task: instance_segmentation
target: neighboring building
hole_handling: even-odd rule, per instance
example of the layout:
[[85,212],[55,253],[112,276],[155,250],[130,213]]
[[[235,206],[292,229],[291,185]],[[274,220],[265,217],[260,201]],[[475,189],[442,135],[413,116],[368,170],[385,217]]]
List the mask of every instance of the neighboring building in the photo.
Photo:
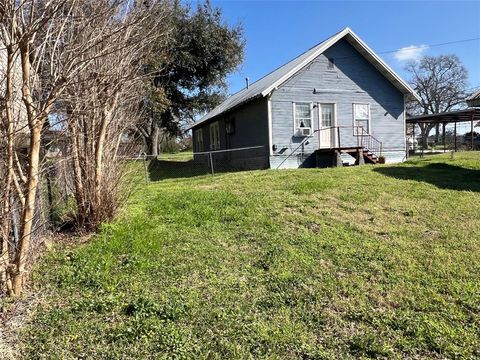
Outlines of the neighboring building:
[[478,91],[466,99],[467,105],[470,107],[480,107],[480,90]]
[[194,153],[209,151],[258,146],[265,146],[253,153],[230,153],[229,161],[235,161],[246,168],[311,167],[326,165],[341,164],[340,157],[357,156],[357,160],[375,163],[381,153],[388,162],[400,162],[406,158],[405,118],[405,99],[419,99],[413,90],[397,75],[350,29],[346,28],[303,54],[230,97],[192,126]]

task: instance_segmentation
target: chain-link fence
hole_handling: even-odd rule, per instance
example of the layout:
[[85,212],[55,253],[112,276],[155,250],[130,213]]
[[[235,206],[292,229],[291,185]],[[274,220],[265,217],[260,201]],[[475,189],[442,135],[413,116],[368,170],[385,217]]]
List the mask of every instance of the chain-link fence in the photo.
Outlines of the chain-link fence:
[[[75,213],[75,203],[72,190],[73,182],[70,163],[66,157],[48,154],[43,160],[37,174],[38,183],[33,211],[32,226],[30,232],[30,243],[28,255],[29,261],[26,266],[29,266],[39,252],[39,248],[52,234],[72,229]],[[22,235],[22,216],[26,207],[27,172],[26,153],[21,148],[17,154],[13,180],[10,184],[10,192],[4,187],[0,187],[0,199],[2,199],[2,210],[0,216],[0,234],[2,237],[1,260],[3,268],[8,259],[14,259],[19,246]],[[5,166],[0,166],[0,177],[7,175]],[[6,294],[6,290],[3,286],[0,290],[0,298]]]
[[456,151],[476,151],[480,150],[480,135],[479,124],[475,124],[470,121],[466,122],[458,122],[444,126],[440,123],[437,129],[433,128],[429,133],[428,137],[421,133],[417,125],[415,125],[415,128],[410,125],[407,131],[407,145],[410,155],[417,155],[422,156],[426,154],[432,154]]
[[156,181],[174,178],[181,178],[208,175],[214,175],[222,173],[258,169],[264,169],[268,167],[268,150],[266,146],[255,146],[235,149],[210,151],[206,152],[183,152],[172,154],[162,154],[151,161],[148,156],[141,156],[133,158],[124,158],[127,160],[143,160],[145,181]]

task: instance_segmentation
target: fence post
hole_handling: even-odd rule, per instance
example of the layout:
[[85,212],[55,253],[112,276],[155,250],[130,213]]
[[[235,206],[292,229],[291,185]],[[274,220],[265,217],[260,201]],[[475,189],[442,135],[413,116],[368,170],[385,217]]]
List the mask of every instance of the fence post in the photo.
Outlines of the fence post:
[[147,185],[149,182],[148,172],[147,165],[147,156],[145,153],[144,158],[144,165],[145,181]]
[[214,166],[212,156],[212,152],[209,152],[209,158],[211,167],[211,171],[213,177],[214,175]]

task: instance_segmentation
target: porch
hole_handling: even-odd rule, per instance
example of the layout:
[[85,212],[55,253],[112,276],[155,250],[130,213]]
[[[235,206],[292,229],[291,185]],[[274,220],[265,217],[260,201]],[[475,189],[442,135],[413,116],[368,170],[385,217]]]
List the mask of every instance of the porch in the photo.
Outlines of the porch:
[[332,126],[319,129],[314,131],[303,139],[293,151],[280,162],[276,168],[280,168],[285,163],[292,157],[300,157],[304,158],[312,156],[311,152],[307,153],[305,147],[309,140],[316,137],[318,141],[318,147],[314,151],[314,158],[310,163],[310,167],[335,167],[349,165],[345,160],[346,155],[353,157],[355,166],[367,163],[374,164],[378,163],[382,154],[383,146],[382,142],[370,134],[361,126]]

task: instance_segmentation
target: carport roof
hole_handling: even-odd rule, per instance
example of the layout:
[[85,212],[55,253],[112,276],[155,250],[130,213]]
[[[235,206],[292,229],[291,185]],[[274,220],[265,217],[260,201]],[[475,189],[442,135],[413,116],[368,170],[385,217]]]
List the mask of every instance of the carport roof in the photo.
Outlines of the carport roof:
[[480,108],[470,108],[465,110],[453,111],[441,113],[425,115],[413,116],[406,118],[406,124],[431,123],[452,123],[459,122],[476,121],[480,121]]

